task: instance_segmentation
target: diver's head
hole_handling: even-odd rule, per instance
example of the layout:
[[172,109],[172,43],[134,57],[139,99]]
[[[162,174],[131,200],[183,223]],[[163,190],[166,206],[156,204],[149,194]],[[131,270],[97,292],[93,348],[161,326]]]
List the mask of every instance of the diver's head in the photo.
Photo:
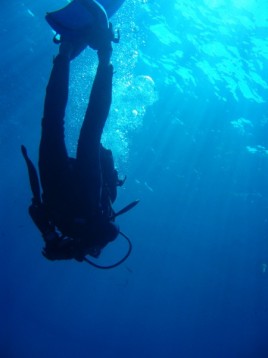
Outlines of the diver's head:
[[94,257],[98,257],[100,254],[102,249],[110,242],[114,241],[119,234],[119,226],[115,223],[111,221],[103,220],[98,221],[93,224],[88,222],[84,220],[76,220],[74,230],[75,231],[73,237],[75,237],[79,243],[78,245],[81,249],[82,252],[86,252],[84,256],[88,254]]
[[87,254],[95,258],[99,257],[101,253],[101,251],[109,242],[114,241],[119,234],[119,226],[113,222],[108,222],[103,224],[99,233],[99,234],[100,235],[95,237],[96,244],[93,246],[87,248]]
[[103,224],[102,225],[100,232],[101,240],[102,240],[107,243],[108,243],[115,240],[119,233],[119,225],[114,222],[109,221]]

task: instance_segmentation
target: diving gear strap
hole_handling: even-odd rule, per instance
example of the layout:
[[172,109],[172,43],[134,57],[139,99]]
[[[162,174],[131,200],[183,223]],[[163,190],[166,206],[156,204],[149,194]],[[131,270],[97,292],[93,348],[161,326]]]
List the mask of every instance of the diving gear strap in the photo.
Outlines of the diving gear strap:
[[41,205],[41,197],[39,181],[38,176],[36,169],[34,165],[28,156],[26,148],[24,145],[21,145],[21,151],[26,163],[28,171],[31,189],[33,194],[33,204]]

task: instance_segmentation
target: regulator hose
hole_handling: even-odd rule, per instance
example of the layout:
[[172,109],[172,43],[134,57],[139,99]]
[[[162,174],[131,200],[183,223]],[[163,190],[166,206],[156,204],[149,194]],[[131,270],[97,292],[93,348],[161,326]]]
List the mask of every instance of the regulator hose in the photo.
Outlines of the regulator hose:
[[111,265],[105,266],[99,265],[89,259],[85,256],[83,260],[92,266],[99,269],[112,269],[120,265],[130,256],[132,249],[132,244],[128,236],[124,234],[124,233],[120,231],[119,234],[125,238],[129,246],[127,252],[122,259],[115,263]]

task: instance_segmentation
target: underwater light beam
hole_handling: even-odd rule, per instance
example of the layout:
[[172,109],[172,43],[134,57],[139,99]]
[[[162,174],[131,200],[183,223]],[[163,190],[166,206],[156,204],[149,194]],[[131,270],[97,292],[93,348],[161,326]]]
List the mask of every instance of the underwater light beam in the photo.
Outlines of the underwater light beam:
[[226,7],[242,9],[249,10],[255,7],[256,7],[256,0],[229,0],[229,2],[225,0],[204,0],[204,4],[211,8]]

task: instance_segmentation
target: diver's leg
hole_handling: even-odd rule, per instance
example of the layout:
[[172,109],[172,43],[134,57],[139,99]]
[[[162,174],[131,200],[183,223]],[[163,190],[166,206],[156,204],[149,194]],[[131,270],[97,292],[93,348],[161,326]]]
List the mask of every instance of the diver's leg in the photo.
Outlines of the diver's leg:
[[100,202],[102,182],[100,162],[100,141],[104,126],[109,113],[112,99],[112,88],[113,66],[111,65],[109,60],[102,58],[99,53],[99,64],[92,88],[88,106],[83,124],[80,133],[77,150],[77,165],[79,180],[85,192],[85,201],[88,203],[89,215],[93,215],[100,209]]
[[68,158],[64,138],[64,118],[68,97],[69,73],[70,60],[69,56],[59,53],[55,59],[49,81],[47,87],[44,108],[44,113],[42,123],[42,131],[39,152],[39,168],[41,181],[44,192],[44,194],[54,197],[59,193],[63,183],[62,180],[65,174],[68,163]]

